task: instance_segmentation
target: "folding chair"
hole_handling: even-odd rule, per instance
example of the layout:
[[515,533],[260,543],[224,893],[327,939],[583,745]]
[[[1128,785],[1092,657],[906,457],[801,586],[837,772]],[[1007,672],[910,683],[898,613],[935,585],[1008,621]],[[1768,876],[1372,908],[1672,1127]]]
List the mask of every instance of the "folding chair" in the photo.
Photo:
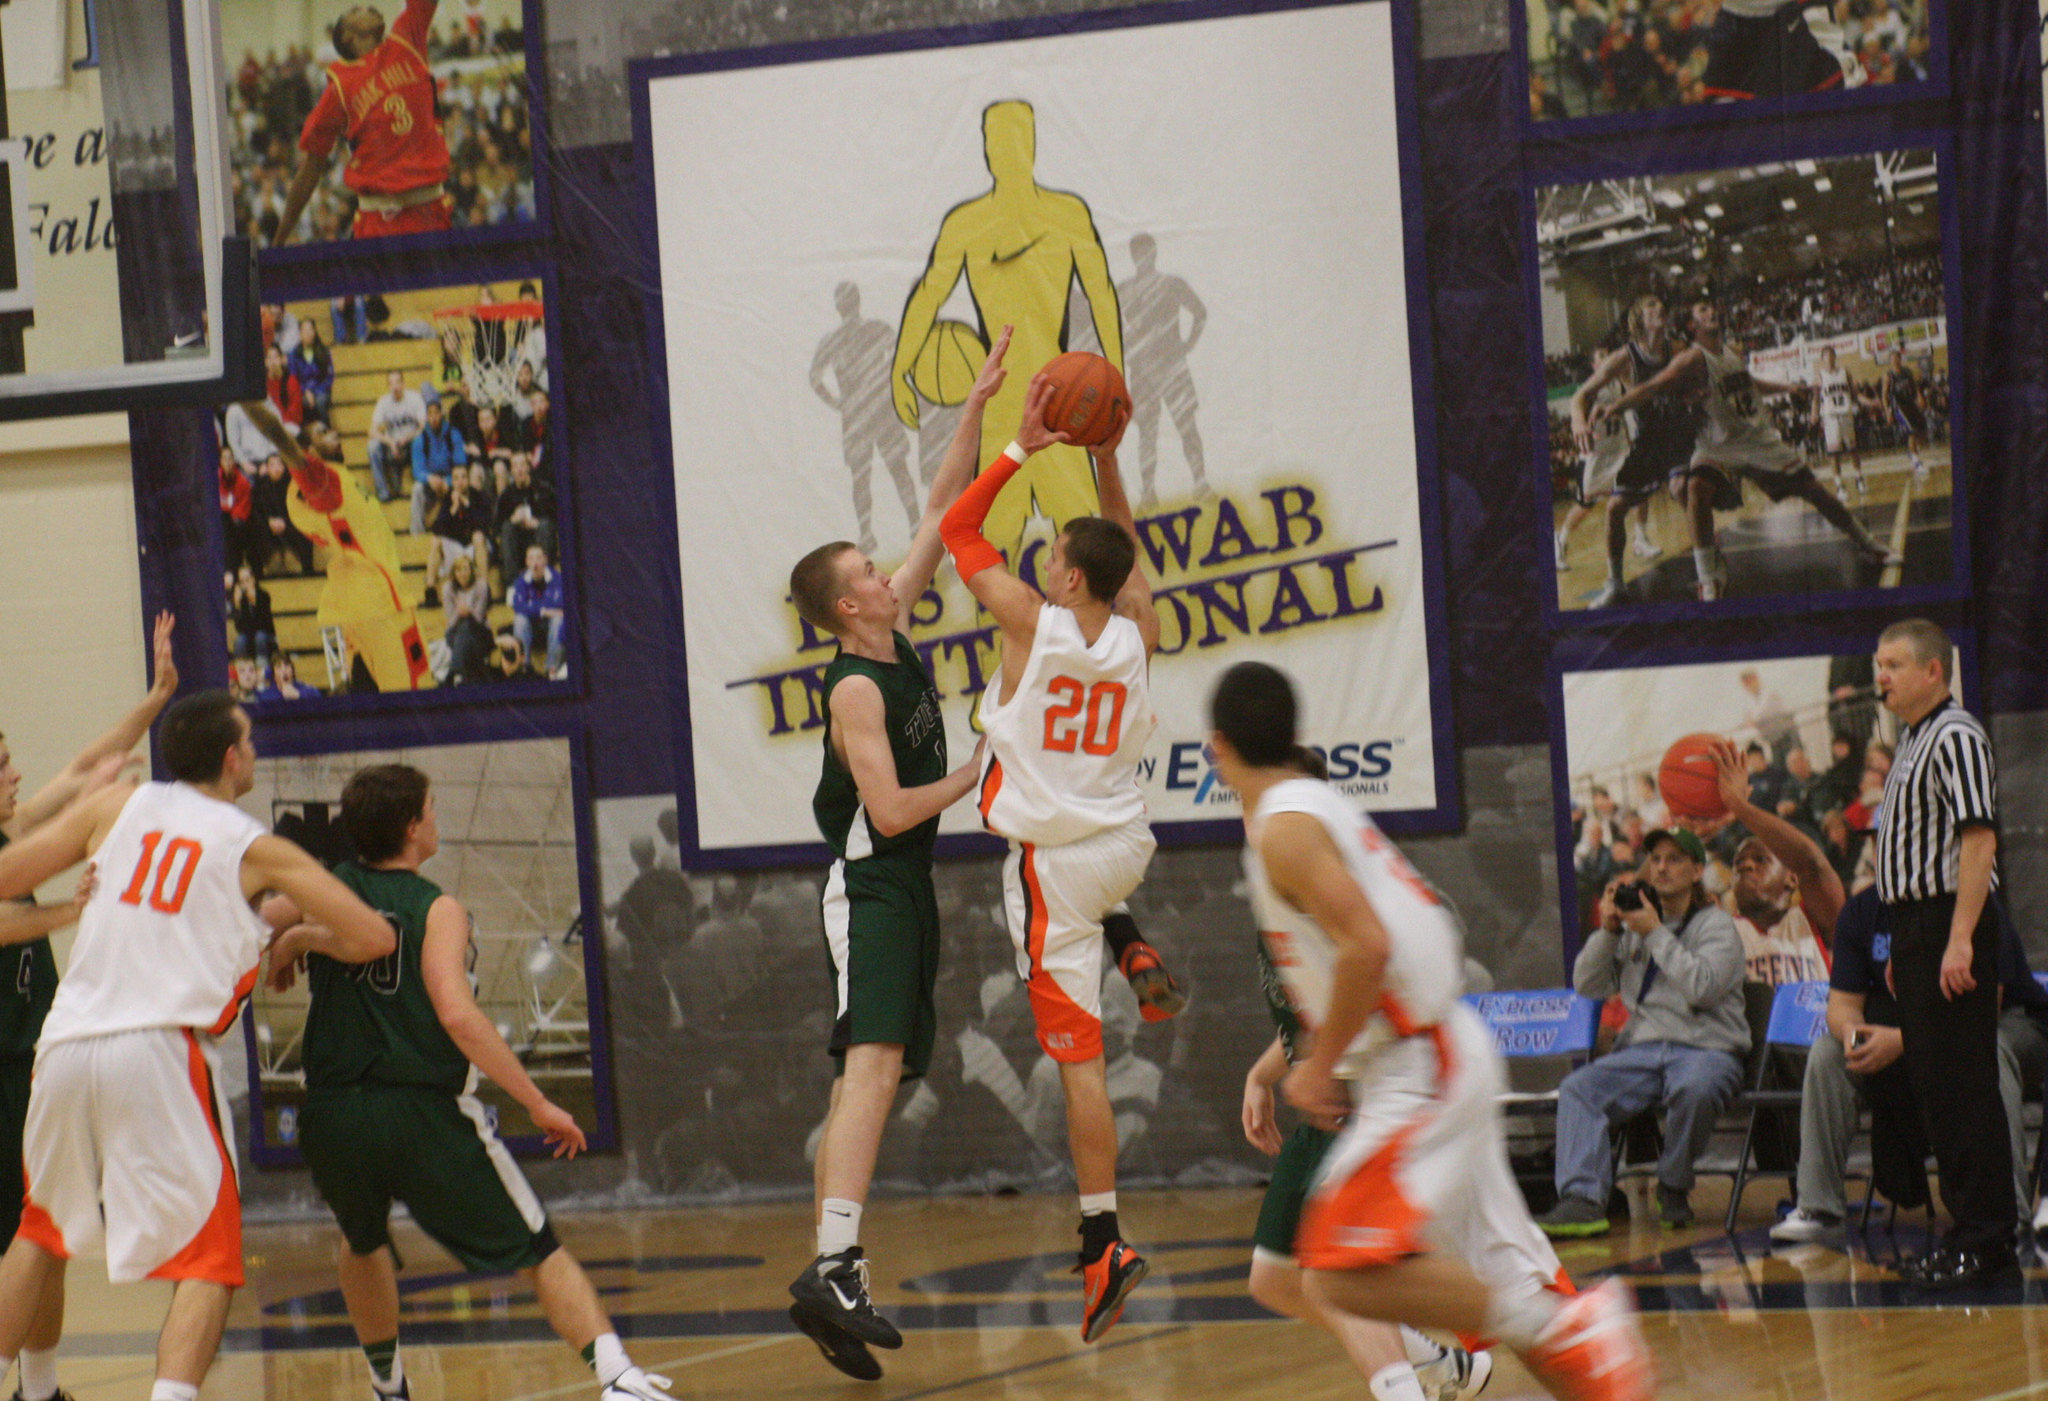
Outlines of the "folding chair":
[[1774,1048],[1807,1050],[1825,1031],[1829,984],[1821,981],[1781,984],[1772,991],[1762,1036],[1756,1050],[1752,1087],[1738,1096],[1734,1109],[1748,1112],[1743,1144],[1734,1172],[1724,1229],[1732,1236],[1743,1193],[1750,1177],[1758,1122],[1762,1113],[1797,1113],[1801,1105],[1802,1090],[1771,1087]]
[[[1463,999],[1486,1023],[1499,1053],[1507,1059],[1557,1058],[1564,1063],[1556,1079],[1592,1055],[1598,1033],[1601,1003],[1565,988],[1471,994]],[[1504,1115],[1525,1117],[1555,1112],[1559,1094],[1554,1082],[1548,1089],[1535,1091],[1505,1090],[1497,1101]]]

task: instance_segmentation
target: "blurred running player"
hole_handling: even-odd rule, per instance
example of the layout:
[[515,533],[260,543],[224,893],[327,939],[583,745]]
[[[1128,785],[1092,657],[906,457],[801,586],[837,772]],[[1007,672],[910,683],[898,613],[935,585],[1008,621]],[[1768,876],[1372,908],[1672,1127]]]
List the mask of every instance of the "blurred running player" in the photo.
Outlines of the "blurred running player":
[[358,200],[351,236],[358,239],[449,229],[453,202],[445,187],[451,160],[436,112],[436,82],[427,65],[426,48],[438,0],[405,0],[404,10],[387,35],[383,13],[371,6],[355,6],[336,20],[330,35],[339,58],[328,66],[329,82],[299,134],[300,159],[281,214],[275,241],[281,247],[290,241],[303,211],[330,166],[336,143],[346,140],[350,152],[343,179]]
[[[1496,1337],[1521,1355],[1540,1381],[1568,1401],[1649,1401],[1655,1371],[1626,1285],[1613,1277],[1589,1293],[1569,1297],[1555,1255],[1533,1222],[1508,1166],[1496,1100],[1505,1078],[1488,1029],[1460,1000],[1464,980],[1461,930],[1439,899],[1377,827],[1328,784],[1304,777],[1295,763],[1297,698],[1287,677],[1261,662],[1230,667],[1212,693],[1212,744],[1219,773],[1243,800],[1247,832],[1245,870],[1262,941],[1313,1044],[1283,1082],[1286,1099],[1321,1127],[1338,1132],[1316,1173],[1295,1242],[1307,1301],[1334,1315]],[[1419,1401],[1424,1396],[1397,1334],[1347,1339],[1377,1401]]]

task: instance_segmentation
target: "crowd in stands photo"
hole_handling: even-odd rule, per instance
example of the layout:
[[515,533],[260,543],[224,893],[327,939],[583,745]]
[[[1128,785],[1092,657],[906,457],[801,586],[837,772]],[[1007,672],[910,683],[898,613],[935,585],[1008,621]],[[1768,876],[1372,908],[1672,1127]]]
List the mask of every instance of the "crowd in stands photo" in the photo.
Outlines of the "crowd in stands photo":
[[[263,308],[268,415],[256,405],[231,405],[221,414],[218,472],[224,555],[222,563],[236,691],[262,701],[372,689],[417,689],[520,678],[565,680],[570,657],[559,525],[560,464],[549,425],[546,337],[539,285],[529,282],[351,296]],[[371,629],[391,629],[409,651],[415,630],[422,664],[378,669]],[[348,515],[356,536],[337,556],[331,516]],[[259,419],[272,417],[298,453],[287,453]]]

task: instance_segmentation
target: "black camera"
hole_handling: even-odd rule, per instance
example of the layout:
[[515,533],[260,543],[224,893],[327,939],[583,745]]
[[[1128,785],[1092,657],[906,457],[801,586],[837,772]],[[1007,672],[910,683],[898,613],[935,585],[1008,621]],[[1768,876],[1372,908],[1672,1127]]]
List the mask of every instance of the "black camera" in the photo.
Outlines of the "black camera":
[[1616,887],[1612,899],[1613,908],[1619,912],[1630,912],[1643,908],[1646,903],[1661,914],[1661,904],[1654,889],[1643,880],[1634,880],[1621,883]]

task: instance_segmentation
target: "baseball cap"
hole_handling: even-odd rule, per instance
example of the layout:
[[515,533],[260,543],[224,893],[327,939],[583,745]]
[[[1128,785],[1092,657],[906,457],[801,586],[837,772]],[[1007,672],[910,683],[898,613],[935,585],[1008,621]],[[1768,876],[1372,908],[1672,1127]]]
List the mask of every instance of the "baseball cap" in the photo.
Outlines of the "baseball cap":
[[1648,852],[1661,840],[1669,839],[1695,863],[1704,866],[1707,862],[1706,849],[1701,839],[1691,831],[1681,828],[1659,828],[1647,834],[1643,843],[1643,851]]

